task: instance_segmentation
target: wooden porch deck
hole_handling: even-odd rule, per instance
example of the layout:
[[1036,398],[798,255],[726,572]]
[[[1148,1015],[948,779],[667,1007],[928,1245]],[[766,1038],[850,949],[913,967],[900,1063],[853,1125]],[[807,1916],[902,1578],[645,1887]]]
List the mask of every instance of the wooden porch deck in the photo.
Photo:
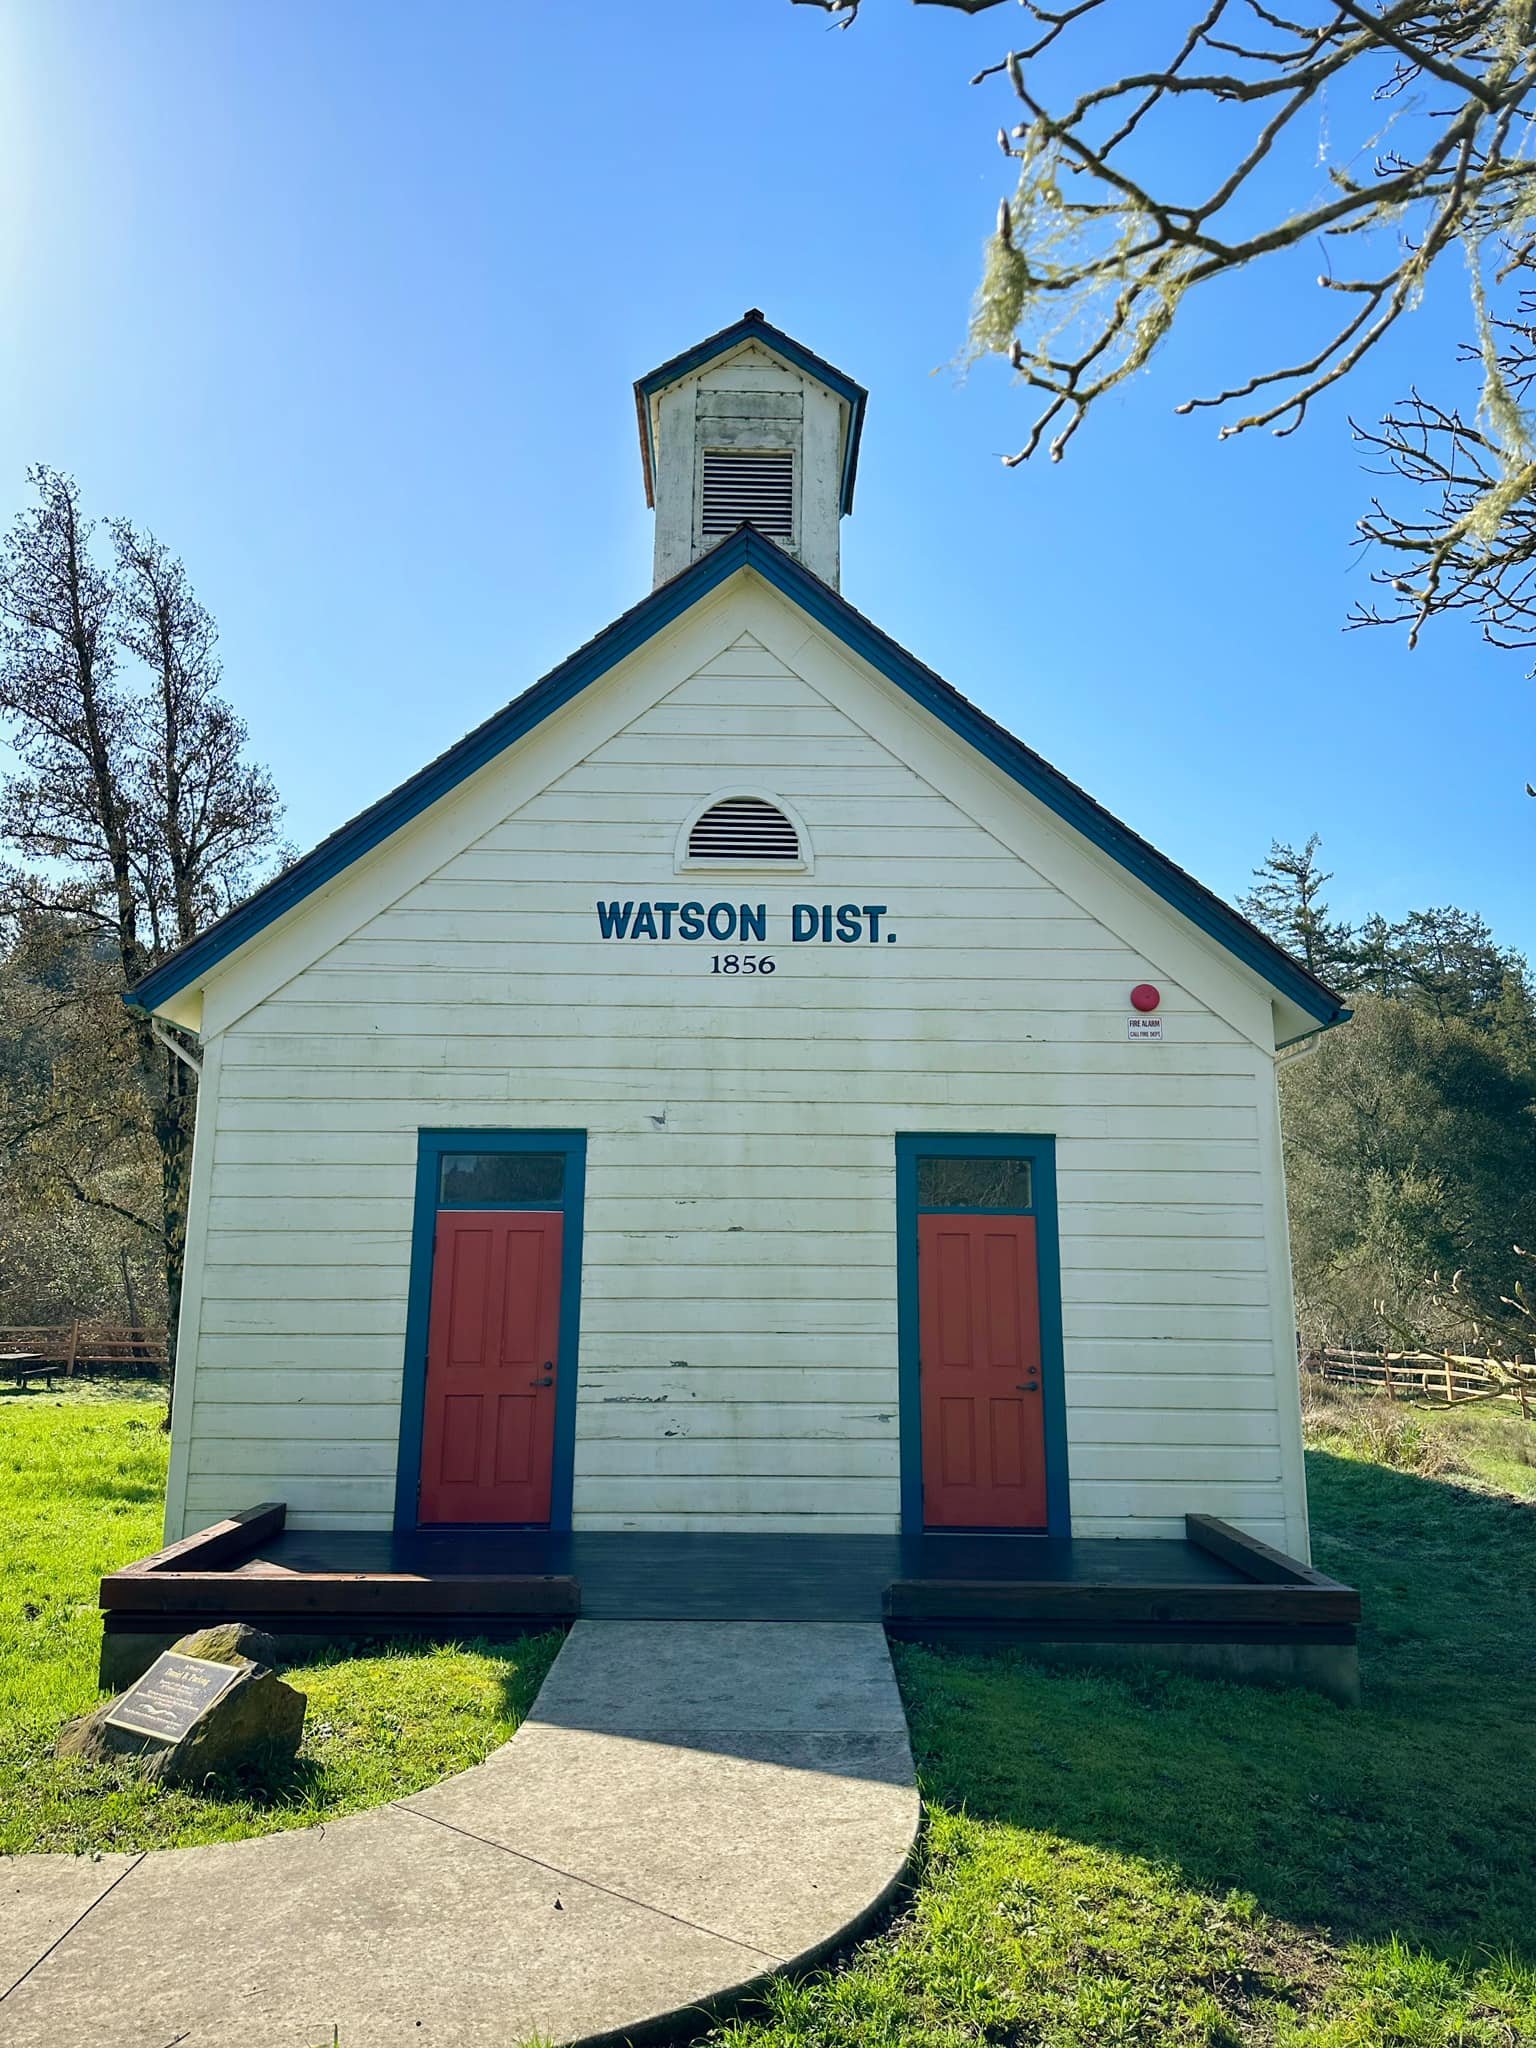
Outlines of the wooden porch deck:
[[1059,1642],[1349,1644],[1355,1640],[1359,1595],[1212,1518],[1191,1514],[1184,1540],[1063,1540],[975,1532],[888,1536],[459,1531],[408,1534],[287,1530],[281,1503],[256,1507],[106,1577],[100,1588],[106,1638],[167,1637],[218,1620],[246,1620],[280,1635],[509,1634],[576,1618],[883,1621],[894,1634],[986,1629]]

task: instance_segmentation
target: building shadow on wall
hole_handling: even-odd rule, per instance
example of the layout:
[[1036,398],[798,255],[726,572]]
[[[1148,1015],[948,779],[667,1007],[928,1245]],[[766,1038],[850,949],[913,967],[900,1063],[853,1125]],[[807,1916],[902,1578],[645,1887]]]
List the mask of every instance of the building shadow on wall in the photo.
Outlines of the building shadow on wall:
[[1485,1949],[1536,1960],[1536,1783],[1529,1768],[1536,1657],[1536,1504],[1314,1452],[1309,1458],[1317,1565],[1361,1588],[1364,1704],[1350,1710],[1303,1691],[1269,1691],[1153,1672],[1129,1678],[1049,1671],[1017,1649],[967,1655],[902,1646],[896,1652],[924,1793],[942,1806],[1171,1866],[1199,1890],[1248,1892],[1268,1914],[1356,1938],[1400,1937],[1445,1957]]

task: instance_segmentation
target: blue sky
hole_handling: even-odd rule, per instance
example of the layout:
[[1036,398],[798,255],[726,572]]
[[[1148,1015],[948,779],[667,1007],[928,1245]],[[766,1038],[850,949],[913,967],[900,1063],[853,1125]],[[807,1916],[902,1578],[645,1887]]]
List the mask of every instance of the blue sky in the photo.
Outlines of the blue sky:
[[1270,843],[1322,831],[1339,914],[1456,903],[1484,912],[1504,940],[1536,954],[1531,866],[1536,693],[1521,657],[1484,650],[1469,629],[1432,629],[1413,655],[1396,633],[1341,630],[1366,575],[1349,542],[1368,493],[1344,414],[1372,416],[1414,377],[1435,384],[1466,326],[1462,280],[1448,277],[1350,390],[1294,438],[1218,444],[1210,418],[1176,419],[1177,399],[1261,366],[1255,351],[1307,332],[1315,256],[1198,306],[1157,366],[1091,420],[1061,466],[1001,467],[1028,427],[1028,399],[1000,363],[957,371],[982,243],[1008,179],[992,135],[1010,113],[1006,87],[965,82],[1007,44],[1015,9],[976,18],[875,0],[848,34],[786,0],[412,6],[372,0],[0,0],[0,515],[20,508],[32,459],[72,469],[93,509],[146,523],[180,553],[221,627],[227,686],[287,798],[289,838],[306,847],[529,683],[649,588],[649,545],[630,388],[634,377],[754,305],[871,388],[857,510],[844,529],[844,594],[1168,853],[1230,898]]

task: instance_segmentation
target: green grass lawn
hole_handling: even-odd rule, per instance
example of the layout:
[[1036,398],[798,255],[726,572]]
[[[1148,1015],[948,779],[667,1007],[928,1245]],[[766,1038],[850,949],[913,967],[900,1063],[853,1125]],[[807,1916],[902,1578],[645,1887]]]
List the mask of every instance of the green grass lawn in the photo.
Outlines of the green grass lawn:
[[167,1442],[160,1425],[164,1401],[101,1399],[91,1389],[0,1395],[0,1524],[6,1531],[0,1575],[0,1851],[134,1849],[228,1839],[313,1823],[405,1794],[478,1761],[512,1733],[531,1701],[560,1640],[553,1634],[511,1645],[380,1647],[363,1655],[322,1652],[289,1674],[309,1699],[306,1736],[296,1767],[277,1780],[249,1778],[197,1791],[154,1787],[136,1778],[130,1764],[99,1766],[54,1759],[51,1745],[62,1721],[97,1704],[98,1581],[103,1573],[159,1547]]
[[[1135,1679],[1052,1672],[1014,1652],[969,1656],[900,1645],[896,1653],[928,1810],[917,1885],[901,1916],[839,1969],[775,1989],[766,2009],[720,2030],[730,2048],[1383,2048],[1506,2048],[1536,2040],[1536,1673],[1532,1629],[1536,1576],[1536,1426],[1476,1407],[1441,1415],[1331,1397],[1312,1406],[1310,1469],[1317,1563],[1363,1589],[1366,1705],[1351,1712],[1316,1696],[1149,1674]],[[484,1755],[524,1713],[557,1640],[324,1658],[295,1674],[311,1700],[300,1767],[284,1783],[156,1792],[119,1770],[56,1762],[49,1751],[59,1721],[94,1702],[98,1575],[157,1544],[165,1446],[155,1403],[62,1401],[51,1393],[0,1399],[0,1510],[10,1535],[0,1600],[0,1850],[115,1848],[220,1839],[313,1822],[415,1788]]]
[[1351,1711],[1304,1692],[1272,1692],[1160,1675],[1132,1679],[1049,1672],[1016,1652],[967,1655],[900,1645],[895,1651],[927,1808],[920,1874],[909,1909],[837,1972],[775,1990],[765,2012],[722,2029],[733,2048],[1231,2048],[1250,2043],[1336,2048],[1503,2048],[1536,2040],[1536,1510],[1509,1491],[1531,1492],[1536,1426],[1480,1409],[1387,1415],[1388,1453],[1411,1468],[1458,1468],[1457,1478],[1429,1477],[1367,1458],[1383,1419],[1342,1404],[1309,1459],[1316,1562],[1363,1592],[1365,1706]]

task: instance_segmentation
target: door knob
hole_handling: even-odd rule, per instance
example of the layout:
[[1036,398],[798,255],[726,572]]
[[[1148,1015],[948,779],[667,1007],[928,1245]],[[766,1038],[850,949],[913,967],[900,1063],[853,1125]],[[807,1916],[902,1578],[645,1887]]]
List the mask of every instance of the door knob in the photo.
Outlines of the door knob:
[[1016,1383],[1016,1390],[1032,1392],[1038,1391],[1039,1381],[1031,1381],[1027,1383]]
[[545,1361],[542,1369],[545,1376],[531,1381],[530,1385],[537,1387],[546,1387],[553,1384],[554,1365],[552,1361]]

